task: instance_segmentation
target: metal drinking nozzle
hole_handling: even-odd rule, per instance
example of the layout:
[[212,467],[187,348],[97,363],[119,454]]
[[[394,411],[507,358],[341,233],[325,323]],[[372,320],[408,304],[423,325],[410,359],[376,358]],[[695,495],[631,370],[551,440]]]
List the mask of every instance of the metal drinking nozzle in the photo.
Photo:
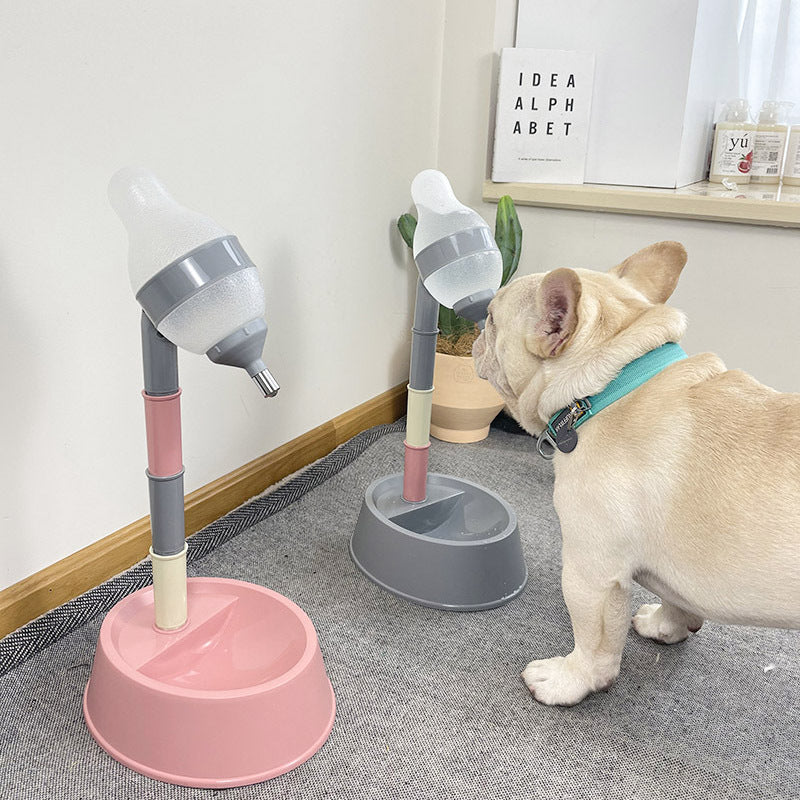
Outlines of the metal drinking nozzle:
[[251,377],[253,380],[260,389],[265,397],[273,397],[278,393],[280,386],[268,369],[265,368]]

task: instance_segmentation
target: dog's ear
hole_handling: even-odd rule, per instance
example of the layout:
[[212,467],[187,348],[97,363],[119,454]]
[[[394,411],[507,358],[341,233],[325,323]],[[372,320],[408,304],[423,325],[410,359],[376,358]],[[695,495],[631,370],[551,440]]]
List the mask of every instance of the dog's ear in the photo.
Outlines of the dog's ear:
[[654,304],[665,303],[674,291],[681,272],[687,260],[686,250],[680,243],[673,241],[664,241],[649,246],[637,252],[609,271],[609,273],[627,281]]
[[545,358],[557,356],[564,350],[576,328],[578,320],[577,308],[581,293],[581,281],[576,272],[570,269],[562,268],[546,274],[540,285],[535,299],[536,313],[536,322],[533,330],[526,335],[525,341],[527,349],[536,355]]

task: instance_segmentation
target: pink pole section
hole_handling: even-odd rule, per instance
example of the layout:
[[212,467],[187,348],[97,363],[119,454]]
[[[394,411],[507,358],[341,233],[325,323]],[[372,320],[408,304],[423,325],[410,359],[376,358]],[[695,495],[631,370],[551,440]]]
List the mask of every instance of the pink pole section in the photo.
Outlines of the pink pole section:
[[182,457],[180,402],[181,389],[175,393],[164,396],[155,396],[142,392],[145,402],[145,416],[148,458],[148,469],[151,475],[158,477],[169,477],[180,473],[183,468]]
[[428,464],[428,459],[430,443],[424,446],[416,447],[405,442],[404,474],[403,487],[403,499],[409,502],[419,502],[426,500],[426,491]]

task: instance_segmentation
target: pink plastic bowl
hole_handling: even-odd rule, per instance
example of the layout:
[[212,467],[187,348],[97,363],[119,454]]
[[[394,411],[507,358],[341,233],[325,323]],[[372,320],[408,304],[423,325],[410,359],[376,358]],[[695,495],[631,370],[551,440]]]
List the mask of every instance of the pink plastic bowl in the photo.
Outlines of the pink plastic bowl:
[[126,597],[109,612],[102,625],[91,677],[84,694],[84,714],[90,732],[105,751],[132,770],[166,782],[195,787],[220,788],[250,784],[283,774],[303,763],[321,748],[333,727],[336,700],[325,670],[314,626],[300,607],[281,595],[257,585],[228,579],[194,578],[188,581],[189,620],[178,632],[162,632],[154,627],[153,591],[151,586]]

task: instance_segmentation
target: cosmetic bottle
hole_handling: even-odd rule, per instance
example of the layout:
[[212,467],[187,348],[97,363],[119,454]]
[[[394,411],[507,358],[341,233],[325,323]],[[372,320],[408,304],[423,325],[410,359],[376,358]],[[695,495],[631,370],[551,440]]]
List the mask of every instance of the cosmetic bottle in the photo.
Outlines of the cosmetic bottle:
[[770,184],[776,184],[780,182],[787,136],[788,126],[785,121],[786,115],[793,104],[772,100],[765,100],[762,104],[758,119],[753,145],[753,158],[751,170],[751,183]]
[[709,178],[709,182],[720,183],[726,178],[734,180],[738,185],[749,183],[753,154],[753,142],[756,125],[749,120],[749,106],[746,99],[736,99],[728,102],[724,109],[722,119],[716,123]]
[[800,119],[796,119],[789,130],[788,141],[788,146],[783,171],[783,182],[784,186],[800,186]]

